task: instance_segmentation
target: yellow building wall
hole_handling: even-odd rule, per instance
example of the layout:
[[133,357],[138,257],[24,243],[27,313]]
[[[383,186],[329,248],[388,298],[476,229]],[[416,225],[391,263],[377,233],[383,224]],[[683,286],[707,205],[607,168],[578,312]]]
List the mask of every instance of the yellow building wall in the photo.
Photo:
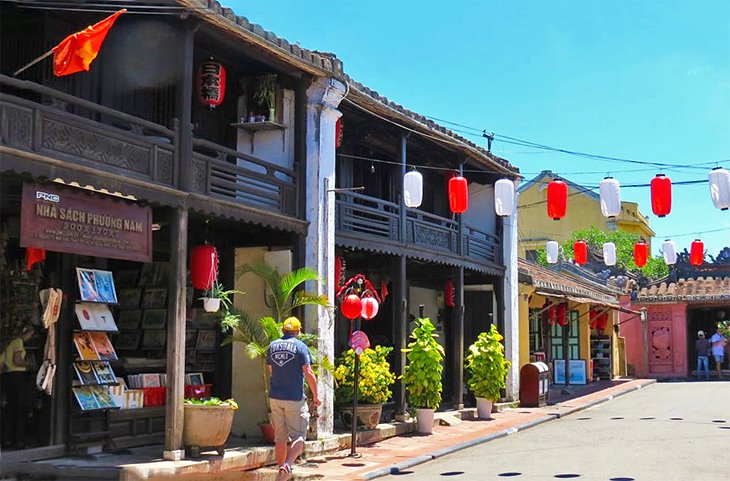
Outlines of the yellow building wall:
[[518,202],[518,217],[519,257],[526,258],[525,251],[543,248],[547,240],[554,240],[561,244],[570,239],[572,232],[594,226],[605,232],[613,231],[619,228],[625,231],[639,233],[649,243],[654,233],[649,226],[648,221],[639,211],[636,202],[622,202],[622,212],[616,220],[610,220],[602,215],[599,201],[587,194],[578,193],[576,189],[568,186],[568,200],[566,216],[557,221],[547,217],[547,183],[551,177],[545,177],[520,192]]
[[519,313],[519,368],[530,362],[529,333],[530,326],[529,319],[530,297],[534,291],[534,287],[520,283],[518,291],[519,293],[519,307],[518,305]]

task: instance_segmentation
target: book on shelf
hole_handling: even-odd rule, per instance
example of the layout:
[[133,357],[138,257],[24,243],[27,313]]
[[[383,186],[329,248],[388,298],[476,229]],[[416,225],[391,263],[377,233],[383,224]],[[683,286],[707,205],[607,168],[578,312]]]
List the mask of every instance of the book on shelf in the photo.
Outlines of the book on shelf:
[[161,387],[160,379],[160,375],[155,373],[151,374],[142,374],[141,382],[141,386],[146,388],[149,387]]
[[91,363],[85,361],[82,361],[74,363],[74,369],[76,373],[77,377],[79,381],[82,385],[95,384],[101,382],[98,378]]
[[89,332],[78,332],[73,334],[74,343],[81,360],[99,360],[99,356],[95,348]]
[[115,404],[107,386],[90,386],[89,388],[93,395],[96,400],[101,408],[114,408],[119,407]]
[[106,384],[113,384],[118,382],[109,362],[105,361],[104,362],[94,363],[93,368],[99,383]]
[[90,410],[98,409],[101,407],[97,399],[94,395],[89,386],[83,386],[79,387],[73,387],[72,389],[78,403],[81,409],[85,411]]
[[117,326],[110,310],[106,304],[98,304],[86,302],[81,302],[75,305],[76,316],[82,329],[89,330],[117,332]]
[[118,358],[114,349],[106,333],[102,332],[90,332],[89,335],[100,360],[117,360]]

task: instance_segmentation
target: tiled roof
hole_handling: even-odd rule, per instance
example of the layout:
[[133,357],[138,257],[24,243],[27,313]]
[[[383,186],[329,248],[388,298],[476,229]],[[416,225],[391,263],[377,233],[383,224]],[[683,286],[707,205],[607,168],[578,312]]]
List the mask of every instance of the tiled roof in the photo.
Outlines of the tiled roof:
[[638,302],[672,302],[679,301],[694,302],[721,301],[730,301],[730,277],[706,278],[700,277],[696,279],[680,279],[675,283],[673,282],[668,284],[665,282],[647,287],[641,289],[638,294]]
[[599,300],[607,302],[616,302],[619,291],[608,286],[596,283],[586,278],[579,277],[574,274],[556,270],[549,269],[540,265],[518,258],[518,269],[532,278],[532,285],[541,290],[564,294],[571,294]]
[[504,159],[495,155],[478,145],[423,116],[389,100],[371,89],[352,79],[344,73],[342,61],[337,58],[335,54],[305,49],[293,44],[258,25],[252,23],[245,17],[236,15],[231,8],[223,7],[216,0],[175,0],[180,4],[196,10],[202,16],[214,14],[208,18],[221,26],[232,29],[250,41],[313,75],[324,76],[332,76],[349,84],[351,93],[349,99],[360,106],[370,100],[380,107],[378,113],[392,118],[396,118],[407,127],[426,132],[444,140],[454,142],[456,148],[461,150],[478,161],[495,166],[496,170],[515,178],[520,170]]

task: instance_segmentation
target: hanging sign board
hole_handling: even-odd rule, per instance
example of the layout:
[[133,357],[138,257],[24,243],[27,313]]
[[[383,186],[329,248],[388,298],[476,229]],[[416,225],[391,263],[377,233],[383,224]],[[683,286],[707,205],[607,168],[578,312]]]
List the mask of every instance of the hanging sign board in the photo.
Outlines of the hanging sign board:
[[25,183],[23,187],[21,213],[20,246],[41,248],[51,251],[143,262],[152,262],[152,213],[150,207],[144,207],[128,201],[116,200],[111,197],[87,193],[79,189],[60,188],[50,184],[40,185]]
[[351,348],[352,348],[356,355],[361,355],[366,349],[370,347],[370,343],[368,338],[366,334],[362,331],[357,330],[353,332],[350,339],[349,344]]

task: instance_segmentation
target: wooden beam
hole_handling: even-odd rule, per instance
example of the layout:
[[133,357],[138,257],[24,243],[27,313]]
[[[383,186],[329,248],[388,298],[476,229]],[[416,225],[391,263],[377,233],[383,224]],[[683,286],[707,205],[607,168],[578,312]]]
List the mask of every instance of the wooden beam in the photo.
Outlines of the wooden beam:
[[164,458],[168,460],[180,460],[183,456],[183,438],[184,410],[183,406],[185,375],[186,294],[186,269],[188,226],[188,213],[186,209],[177,208],[172,211],[170,222],[171,232],[170,264],[171,268],[168,295],[167,361],[167,401],[165,413],[165,431]]
[[[407,298],[407,285],[406,260],[405,256],[398,256],[394,261],[393,269],[394,273],[393,282],[393,294],[392,298],[393,306],[392,312],[393,336],[395,349],[394,356],[394,372],[398,378],[404,371],[406,358],[402,350],[406,347],[408,319]],[[401,381],[397,379],[393,392],[393,397],[396,415],[401,416],[405,414],[405,400],[406,396],[405,387]]]
[[193,143],[192,120],[192,97],[194,61],[194,41],[196,28],[187,23],[183,23],[181,35],[182,45],[180,52],[179,70],[178,75],[179,81],[176,89],[177,93],[177,113],[178,117],[176,138],[177,146],[177,156],[179,177],[177,184],[183,192],[192,192],[193,181],[192,177],[193,173],[192,158]]
[[455,307],[453,310],[453,338],[451,344],[453,351],[452,379],[453,403],[453,409],[463,409],[464,364],[464,267],[457,267],[455,270]]

